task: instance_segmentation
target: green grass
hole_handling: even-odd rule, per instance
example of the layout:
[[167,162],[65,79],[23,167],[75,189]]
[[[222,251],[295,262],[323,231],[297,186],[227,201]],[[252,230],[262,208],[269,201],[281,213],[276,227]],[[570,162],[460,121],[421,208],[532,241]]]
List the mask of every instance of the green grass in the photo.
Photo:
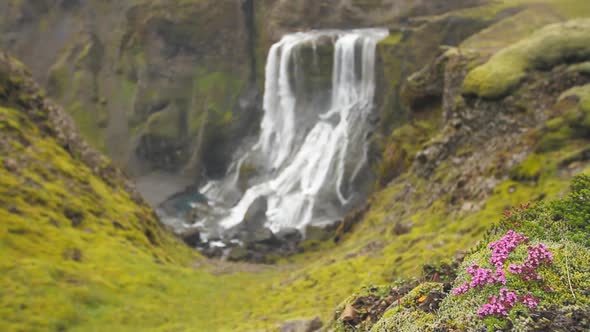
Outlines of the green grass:
[[[14,109],[2,109],[0,119],[3,135],[10,135],[13,150],[3,152],[2,156],[15,156],[20,169],[17,177],[0,167],[0,199],[8,208],[0,209],[0,277],[3,290],[0,294],[2,313],[1,330],[41,331],[66,329],[76,331],[128,330],[165,331],[249,331],[272,329],[281,321],[318,315],[328,321],[337,304],[363,285],[388,283],[398,278],[419,275],[421,264],[445,259],[454,252],[468,248],[481,238],[492,220],[508,205],[525,201],[543,192],[553,196],[565,187],[565,181],[547,179],[538,186],[509,182],[502,184],[480,212],[462,216],[448,214],[444,198],[429,207],[418,197],[411,207],[394,200],[403,185],[394,185],[374,196],[372,210],[363,222],[337,246],[329,246],[321,252],[309,252],[284,261],[274,268],[258,268],[257,273],[241,272],[241,266],[228,265],[222,268],[202,260],[159,228],[148,209],[133,202],[122,188],[113,188],[94,176],[86,166],[71,156]],[[412,211],[409,219],[413,225],[407,234],[395,235],[390,231],[395,224],[388,217],[402,210]],[[416,179],[405,179],[414,182],[419,190],[425,190],[427,183]],[[82,221],[74,226],[67,216],[83,216]],[[147,229],[153,233],[154,244],[146,234]],[[16,142],[29,141],[29,148]],[[511,195],[510,187],[518,188]]]

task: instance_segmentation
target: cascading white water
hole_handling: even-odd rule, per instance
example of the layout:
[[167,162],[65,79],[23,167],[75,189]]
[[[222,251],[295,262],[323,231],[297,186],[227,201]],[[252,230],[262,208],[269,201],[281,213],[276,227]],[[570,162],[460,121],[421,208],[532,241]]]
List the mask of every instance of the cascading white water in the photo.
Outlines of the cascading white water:
[[[242,165],[248,160],[254,160],[262,175],[243,194],[237,203],[219,217],[216,223],[226,230],[241,223],[250,206],[260,197],[266,198],[268,208],[266,214],[268,228],[275,232],[285,228],[303,228],[310,223],[332,221],[339,217],[350,198],[346,192],[367,163],[367,150],[368,118],[372,110],[375,91],[375,45],[389,34],[385,29],[364,29],[347,31],[314,31],[291,34],[284,37],[270,49],[267,62],[264,101],[264,112],[259,140],[248,152],[237,158],[225,180],[212,182],[200,190],[212,201],[222,204],[229,200],[230,193],[235,195]],[[301,79],[300,52],[306,47],[313,48],[313,63],[317,64],[317,41],[328,39],[333,49],[333,61],[331,94],[325,94],[330,101],[308,105],[302,101],[308,96],[298,93],[294,83]]]

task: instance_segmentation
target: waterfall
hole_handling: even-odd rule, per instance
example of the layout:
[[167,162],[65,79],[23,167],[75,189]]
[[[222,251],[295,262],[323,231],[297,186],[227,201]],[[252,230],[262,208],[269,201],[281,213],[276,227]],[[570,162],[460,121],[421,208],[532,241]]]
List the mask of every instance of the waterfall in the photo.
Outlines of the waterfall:
[[[241,223],[251,205],[261,197],[267,199],[266,226],[274,232],[287,228],[297,228],[302,230],[309,224],[334,221],[340,218],[354,195],[353,184],[367,164],[369,123],[368,118],[372,110],[375,91],[375,53],[377,43],[388,35],[387,29],[362,29],[347,31],[313,31],[289,34],[271,47],[267,58],[265,89],[263,105],[264,111],[258,141],[244,153],[236,158],[225,179],[211,182],[200,190],[212,201],[220,205],[232,203],[214,218],[217,225],[224,229],[228,229]],[[323,45],[327,45],[332,55],[331,83],[323,93],[301,89],[302,82],[319,69],[318,50]],[[245,163],[253,164],[260,173],[243,193],[237,187],[240,180],[240,171]],[[306,49],[312,53],[311,68],[303,68],[303,53]]]

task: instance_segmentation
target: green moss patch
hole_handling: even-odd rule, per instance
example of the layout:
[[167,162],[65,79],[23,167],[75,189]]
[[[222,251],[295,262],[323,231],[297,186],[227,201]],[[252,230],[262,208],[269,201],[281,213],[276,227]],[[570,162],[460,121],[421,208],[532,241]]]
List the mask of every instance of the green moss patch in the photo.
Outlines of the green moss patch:
[[145,134],[162,140],[173,140],[179,137],[182,132],[178,128],[182,125],[181,121],[180,112],[175,108],[167,108],[167,109],[153,114],[149,117],[146,126],[146,130]]
[[565,23],[548,26],[535,33],[530,37],[504,49],[493,56],[487,63],[472,70],[467,76],[463,85],[463,92],[485,98],[493,99],[505,96],[519,85],[528,70],[541,69],[549,69],[560,63],[587,60],[590,56],[590,20],[576,20]]
[[570,144],[572,140],[582,140],[590,138],[590,85],[584,85],[575,87],[564,92],[559,98],[555,108],[559,111],[558,115],[547,122],[541,133],[541,137],[536,147],[536,151],[541,152],[554,151],[559,149],[563,149],[566,145]]

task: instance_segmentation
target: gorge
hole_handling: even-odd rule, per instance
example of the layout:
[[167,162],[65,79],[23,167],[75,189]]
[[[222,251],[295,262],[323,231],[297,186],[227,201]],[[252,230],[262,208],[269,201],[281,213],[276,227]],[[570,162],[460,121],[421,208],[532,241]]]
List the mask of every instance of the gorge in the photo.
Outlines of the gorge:
[[507,331],[590,331],[590,242],[590,2],[582,0],[119,0],[12,0],[0,2],[0,331],[194,331],[198,332]]

